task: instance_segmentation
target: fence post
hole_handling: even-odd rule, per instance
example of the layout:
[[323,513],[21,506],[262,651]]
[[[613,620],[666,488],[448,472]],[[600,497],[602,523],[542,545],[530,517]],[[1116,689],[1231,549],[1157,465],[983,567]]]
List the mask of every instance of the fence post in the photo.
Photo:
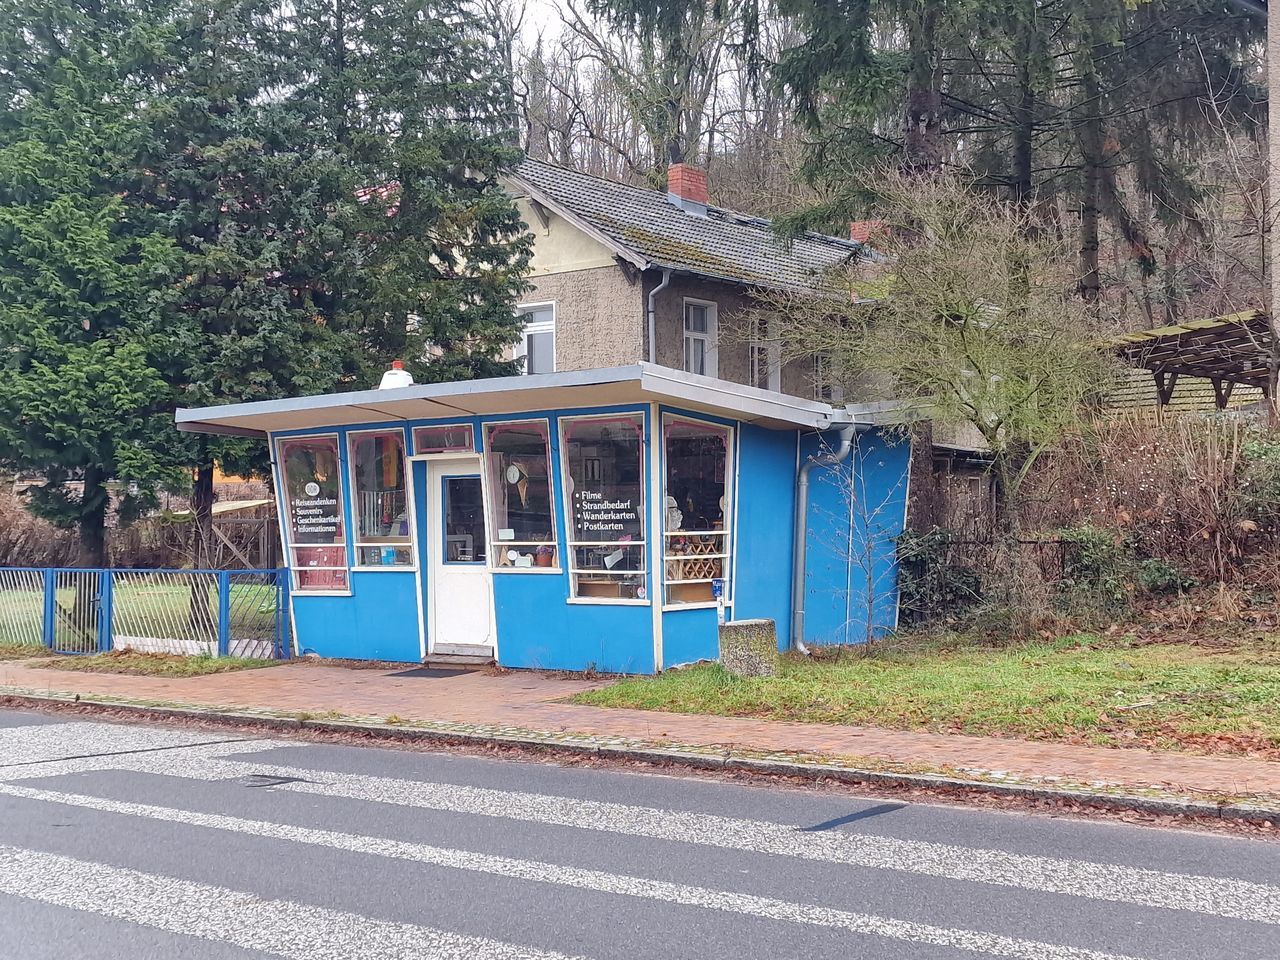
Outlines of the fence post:
[[231,583],[230,572],[221,570],[218,574],[218,656],[223,657],[229,656],[230,650],[230,591]]
[[277,659],[291,659],[292,655],[291,620],[289,613],[290,591],[290,574],[288,568],[277,568],[276,572],[277,594],[277,622],[276,637]]
[[54,647],[56,636],[56,604],[57,570],[52,568],[43,569],[43,586],[44,590],[43,601],[42,639],[45,646],[50,649]]
[[101,570],[99,575],[98,634],[98,652],[110,652],[113,646],[113,592],[114,580],[113,573],[109,570]]

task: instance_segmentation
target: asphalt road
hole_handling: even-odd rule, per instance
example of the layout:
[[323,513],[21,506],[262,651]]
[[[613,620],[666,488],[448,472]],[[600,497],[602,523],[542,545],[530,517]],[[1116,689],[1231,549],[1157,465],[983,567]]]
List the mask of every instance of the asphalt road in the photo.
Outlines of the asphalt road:
[[0,711],[0,957],[4,960],[327,958],[442,960],[582,957],[603,960],[723,960],[852,958],[934,960],[991,956],[1052,960],[1256,960],[1280,958],[1280,844],[1212,835],[851,797],[841,794],[454,756],[244,738],[176,728],[116,725]]

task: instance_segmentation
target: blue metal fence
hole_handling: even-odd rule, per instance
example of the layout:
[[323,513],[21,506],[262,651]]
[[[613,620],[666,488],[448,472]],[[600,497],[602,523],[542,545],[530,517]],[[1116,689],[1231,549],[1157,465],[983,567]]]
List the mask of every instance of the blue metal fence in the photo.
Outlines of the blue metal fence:
[[41,644],[60,653],[83,654],[128,648],[142,651],[286,659],[290,654],[289,582],[286,570],[172,570],[53,568],[0,568],[0,644]]

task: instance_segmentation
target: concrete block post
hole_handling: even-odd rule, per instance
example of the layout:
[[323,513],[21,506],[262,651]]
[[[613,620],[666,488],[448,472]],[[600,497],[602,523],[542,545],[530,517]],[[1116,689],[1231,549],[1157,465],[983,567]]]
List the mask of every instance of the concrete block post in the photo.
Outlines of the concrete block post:
[[719,628],[720,662],[724,668],[735,675],[744,677],[776,676],[779,657],[775,621],[768,619],[749,619],[725,622]]

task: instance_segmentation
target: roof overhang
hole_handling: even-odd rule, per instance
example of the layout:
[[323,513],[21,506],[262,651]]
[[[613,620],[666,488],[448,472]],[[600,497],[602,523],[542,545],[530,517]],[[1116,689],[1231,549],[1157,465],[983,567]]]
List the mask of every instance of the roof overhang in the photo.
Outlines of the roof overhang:
[[432,384],[178,410],[175,418],[179,431],[257,437],[277,432],[370,424],[399,424],[407,421],[534,413],[551,410],[656,402],[774,429],[824,429],[849,417],[829,404],[750,387],[646,363],[621,367]]
[[1182,323],[1123,335],[1110,339],[1107,344],[1132,365],[1150,370],[1158,376],[1176,375],[1205,378],[1215,381],[1261,386],[1268,381],[1270,332],[1267,315],[1259,312],[1247,311],[1225,316],[1192,320]]

